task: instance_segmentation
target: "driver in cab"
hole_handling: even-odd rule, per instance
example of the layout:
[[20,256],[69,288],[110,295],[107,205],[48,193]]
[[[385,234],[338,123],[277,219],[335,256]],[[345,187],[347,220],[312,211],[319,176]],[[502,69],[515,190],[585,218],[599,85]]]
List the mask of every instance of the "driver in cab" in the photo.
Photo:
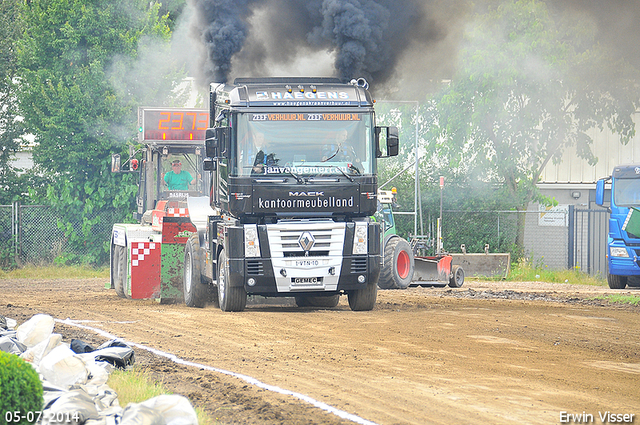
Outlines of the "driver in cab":
[[180,160],[176,159],[171,163],[172,170],[165,174],[164,180],[169,190],[189,190],[189,184],[194,184],[195,180],[188,171],[182,171],[182,164]]

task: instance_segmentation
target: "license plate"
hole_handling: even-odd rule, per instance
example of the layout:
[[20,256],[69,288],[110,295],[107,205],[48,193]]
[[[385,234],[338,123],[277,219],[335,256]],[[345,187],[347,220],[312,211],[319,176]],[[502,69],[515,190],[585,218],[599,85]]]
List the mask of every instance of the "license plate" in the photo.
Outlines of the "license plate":
[[295,266],[298,267],[314,267],[319,265],[319,260],[296,260],[295,262]]
[[297,284],[321,284],[322,282],[322,278],[314,277],[310,277],[306,278],[292,278],[292,283]]

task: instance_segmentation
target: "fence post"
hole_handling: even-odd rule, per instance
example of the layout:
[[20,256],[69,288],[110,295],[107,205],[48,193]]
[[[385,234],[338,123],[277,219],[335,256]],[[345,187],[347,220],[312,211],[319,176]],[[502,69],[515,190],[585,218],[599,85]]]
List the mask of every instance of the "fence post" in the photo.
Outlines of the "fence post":
[[20,216],[19,212],[20,210],[20,206],[19,201],[14,201],[12,204],[12,218],[11,216],[12,225],[11,234],[14,246],[14,260],[16,264],[19,264],[20,256]]
[[574,250],[575,244],[575,228],[574,230],[575,222],[575,205],[569,205],[568,216],[568,269],[573,270],[575,266]]

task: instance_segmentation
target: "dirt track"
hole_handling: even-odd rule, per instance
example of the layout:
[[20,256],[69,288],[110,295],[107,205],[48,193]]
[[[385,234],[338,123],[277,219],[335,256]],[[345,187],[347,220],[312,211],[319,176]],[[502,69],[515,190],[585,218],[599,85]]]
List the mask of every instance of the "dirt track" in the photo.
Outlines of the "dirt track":
[[[371,312],[351,312],[344,298],[336,309],[297,308],[290,305],[255,305],[240,313],[224,313],[212,307],[194,310],[183,305],[161,305],[155,302],[119,299],[113,290],[104,289],[105,279],[56,281],[0,280],[0,314],[22,322],[37,313],[47,313],[59,319],[70,319],[139,344],[173,354],[186,360],[252,377],[262,382],[309,397],[353,416],[346,420],[293,397],[268,391],[229,375],[176,364],[136,347],[136,359],[166,385],[207,409],[221,423],[290,424],[326,423],[433,424],[471,423],[484,424],[559,424],[571,414],[592,414],[594,423],[600,424],[599,412],[634,414],[634,423],[640,423],[640,307],[616,307],[591,298],[611,291],[607,288],[581,287],[568,285],[466,282],[462,289],[412,287],[405,291],[379,291],[377,307]],[[57,323],[55,331],[66,337],[99,343],[106,338],[93,332]],[[640,295],[640,289],[632,288],[621,292]]]

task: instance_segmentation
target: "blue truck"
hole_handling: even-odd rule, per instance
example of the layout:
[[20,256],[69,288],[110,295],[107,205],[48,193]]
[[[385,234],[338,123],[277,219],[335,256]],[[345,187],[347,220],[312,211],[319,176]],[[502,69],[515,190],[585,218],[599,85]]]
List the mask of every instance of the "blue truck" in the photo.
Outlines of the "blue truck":
[[607,191],[608,210],[610,214],[609,225],[607,258],[608,264],[608,273],[607,278],[609,287],[613,289],[623,289],[627,286],[640,286],[640,164],[616,165],[611,176],[598,180],[596,187],[596,205],[605,206],[605,183],[611,182],[610,196]]

